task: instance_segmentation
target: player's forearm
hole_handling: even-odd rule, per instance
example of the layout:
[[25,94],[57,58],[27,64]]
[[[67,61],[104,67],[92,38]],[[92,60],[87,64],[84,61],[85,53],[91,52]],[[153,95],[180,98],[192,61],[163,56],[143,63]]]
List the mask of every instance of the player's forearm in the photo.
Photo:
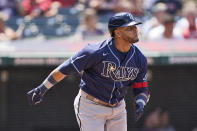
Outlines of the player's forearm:
[[44,81],[42,84],[44,86],[48,89],[52,88],[52,87],[63,79],[64,79],[66,75],[62,74],[58,69],[56,69],[52,71],[49,75]]
[[150,96],[150,92],[148,87],[148,83],[146,82],[138,82],[134,84],[133,87],[133,92],[135,96],[135,102],[138,103],[138,102],[142,102],[145,107],[146,103],[148,103]]
[[56,69],[52,71],[51,75],[53,76],[54,80],[56,80],[58,82],[65,78],[66,76],[66,75],[62,73],[57,69]]

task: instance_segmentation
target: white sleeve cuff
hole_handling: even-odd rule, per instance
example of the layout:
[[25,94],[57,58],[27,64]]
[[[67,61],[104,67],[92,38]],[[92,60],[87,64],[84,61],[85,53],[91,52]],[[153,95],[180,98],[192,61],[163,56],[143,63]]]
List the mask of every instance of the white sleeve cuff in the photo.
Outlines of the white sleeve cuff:
[[43,83],[44,86],[48,89],[49,89],[54,85],[46,79]]
[[139,99],[135,102],[137,103],[141,102],[144,106],[146,105],[145,101],[141,99]]

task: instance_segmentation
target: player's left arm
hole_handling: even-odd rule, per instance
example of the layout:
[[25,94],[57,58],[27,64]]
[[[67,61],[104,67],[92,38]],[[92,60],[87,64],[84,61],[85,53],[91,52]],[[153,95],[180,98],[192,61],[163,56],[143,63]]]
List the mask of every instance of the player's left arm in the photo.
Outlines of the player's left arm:
[[134,82],[133,87],[133,91],[135,98],[135,103],[136,113],[135,111],[136,116],[134,117],[136,117],[136,121],[139,120],[143,113],[145,105],[148,103],[150,96],[150,92],[148,87],[147,74],[147,61],[145,57],[144,58],[141,62],[141,66],[139,70],[139,73],[137,77]]
[[47,91],[51,88],[56,84],[66,77],[66,75],[64,75],[64,74],[60,72],[58,68],[54,69],[42,83],[37,87],[28,92],[27,94],[28,102],[29,100],[30,104],[35,105],[39,103],[43,100],[43,97]]
[[88,68],[94,63],[95,59],[90,60],[90,58],[95,57],[94,53],[89,45],[88,45],[72,57],[67,60],[60,65],[50,73],[46,79],[37,87],[33,89],[27,93],[28,101],[29,99],[30,104],[35,105],[41,102],[43,98],[43,97],[49,89],[66,77],[68,75],[79,73],[84,69]]

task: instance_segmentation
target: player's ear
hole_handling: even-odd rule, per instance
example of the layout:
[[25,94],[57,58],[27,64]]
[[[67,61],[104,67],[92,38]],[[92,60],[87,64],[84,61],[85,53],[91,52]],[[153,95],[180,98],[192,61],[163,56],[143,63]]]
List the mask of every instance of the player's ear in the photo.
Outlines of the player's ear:
[[114,32],[114,34],[116,37],[120,37],[121,35],[120,36],[120,32],[117,28]]

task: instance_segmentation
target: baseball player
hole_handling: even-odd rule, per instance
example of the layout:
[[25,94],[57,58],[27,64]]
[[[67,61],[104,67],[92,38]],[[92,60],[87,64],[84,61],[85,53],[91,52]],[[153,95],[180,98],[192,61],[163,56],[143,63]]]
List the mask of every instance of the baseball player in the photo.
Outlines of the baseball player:
[[82,73],[79,92],[74,101],[74,108],[78,123],[81,131],[127,131],[127,114],[125,106],[125,101],[124,99],[128,89],[132,86],[135,97],[135,117],[137,121],[142,115],[145,106],[149,100],[150,94],[148,88],[146,73],[147,73],[147,62],[145,57],[134,44],[134,43],[138,42],[138,34],[136,25],[140,24],[142,23],[136,21],[132,14],[125,12],[120,12],[111,17],[108,23],[108,28],[111,35],[111,38],[98,43],[89,44],[75,55],[67,60],[51,72],[41,85],[27,93],[28,99],[33,105],[37,104],[41,102],[45,93],[52,87],[68,75],[76,73]]

